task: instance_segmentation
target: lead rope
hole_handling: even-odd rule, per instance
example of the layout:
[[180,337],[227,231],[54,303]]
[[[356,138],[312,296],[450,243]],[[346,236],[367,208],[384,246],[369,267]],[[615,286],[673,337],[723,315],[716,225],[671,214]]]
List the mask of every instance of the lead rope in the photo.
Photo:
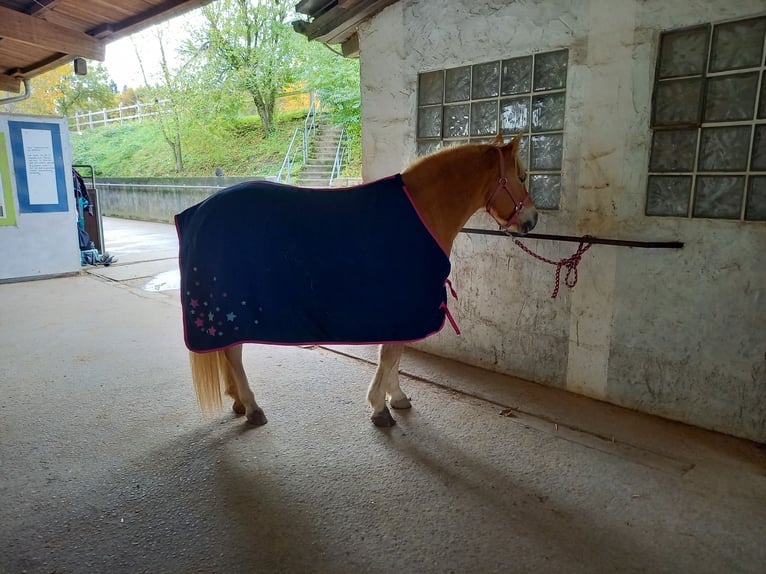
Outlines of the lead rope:
[[[439,309],[443,309],[447,318],[456,334],[458,335],[462,334],[455,320],[452,315],[446,302],[442,302]],[[445,279],[445,283],[454,299],[458,299],[457,293],[449,279]]]
[[[560,286],[560,279],[561,269],[565,267],[567,270],[564,278],[564,282],[569,289],[574,288],[578,279],[578,272],[577,267],[581,260],[583,254],[593,245],[584,241],[580,243],[576,252],[571,256],[558,261],[554,261],[539,255],[531,250],[517,239],[514,239],[514,243],[527,253],[537,259],[552,265],[556,266],[555,281],[555,286],[551,298],[556,298],[558,294]],[[587,234],[584,239],[588,238]]]

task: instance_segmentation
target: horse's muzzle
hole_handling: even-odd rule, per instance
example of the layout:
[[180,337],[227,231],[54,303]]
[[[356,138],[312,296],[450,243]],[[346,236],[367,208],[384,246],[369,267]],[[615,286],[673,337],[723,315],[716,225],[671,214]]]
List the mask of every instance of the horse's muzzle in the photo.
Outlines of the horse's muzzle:
[[527,220],[523,221],[521,225],[520,231],[523,235],[527,233],[534,229],[537,224],[538,220],[538,213],[535,211],[532,218]]

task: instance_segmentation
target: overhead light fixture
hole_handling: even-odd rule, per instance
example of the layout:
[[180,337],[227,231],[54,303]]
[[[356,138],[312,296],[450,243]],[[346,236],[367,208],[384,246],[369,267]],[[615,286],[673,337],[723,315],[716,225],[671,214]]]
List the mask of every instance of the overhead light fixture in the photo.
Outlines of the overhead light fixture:
[[83,58],[74,58],[73,62],[74,72],[77,75],[87,75],[87,61]]

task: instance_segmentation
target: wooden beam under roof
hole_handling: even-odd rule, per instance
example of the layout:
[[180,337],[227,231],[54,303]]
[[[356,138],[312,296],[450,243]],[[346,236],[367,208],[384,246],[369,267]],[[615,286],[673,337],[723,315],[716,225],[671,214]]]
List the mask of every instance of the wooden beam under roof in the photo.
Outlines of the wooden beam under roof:
[[27,14],[32,15],[39,15],[46,11],[51,9],[62,0],[35,0],[34,4],[31,5],[26,11]]
[[64,54],[103,61],[105,57],[105,46],[104,42],[86,34],[28,15],[0,6],[0,37],[40,47]]
[[6,74],[0,74],[0,91],[19,93],[21,90],[21,80]]
[[187,12],[209,4],[213,0],[166,0],[165,2],[152,6],[148,9],[133,16],[112,24],[98,26],[88,32],[93,36],[107,38],[111,41],[124,37]]

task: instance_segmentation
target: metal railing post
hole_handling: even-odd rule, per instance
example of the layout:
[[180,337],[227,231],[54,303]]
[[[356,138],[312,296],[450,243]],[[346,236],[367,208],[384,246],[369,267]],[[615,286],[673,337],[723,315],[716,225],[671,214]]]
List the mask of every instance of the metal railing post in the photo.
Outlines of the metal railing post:
[[328,184],[329,187],[332,187],[332,184],[335,179],[340,176],[344,156],[347,148],[344,144],[345,130],[345,126],[342,130],[336,150],[333,166]]

